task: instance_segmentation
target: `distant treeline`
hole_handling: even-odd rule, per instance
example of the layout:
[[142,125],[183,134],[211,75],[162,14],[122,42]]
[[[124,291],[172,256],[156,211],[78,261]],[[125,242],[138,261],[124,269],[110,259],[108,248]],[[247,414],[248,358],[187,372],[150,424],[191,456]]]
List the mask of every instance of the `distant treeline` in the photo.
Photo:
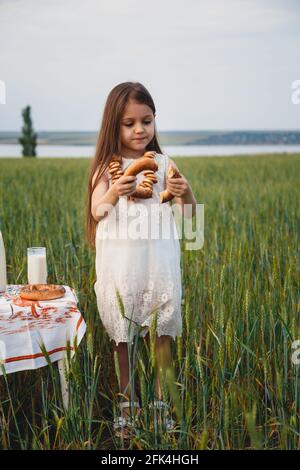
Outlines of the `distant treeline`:
[[[270,131],[252,131],[164,131],[158,132],[159,140],[162,145],[265,145],[284,145],[291,145],[300,144],[300,130]],[[37,145],[95,145],[97,137],[97,132],[62,131],[37,131],[38,136]],[[0,132],[0,144],[18,144],[19,132]]]

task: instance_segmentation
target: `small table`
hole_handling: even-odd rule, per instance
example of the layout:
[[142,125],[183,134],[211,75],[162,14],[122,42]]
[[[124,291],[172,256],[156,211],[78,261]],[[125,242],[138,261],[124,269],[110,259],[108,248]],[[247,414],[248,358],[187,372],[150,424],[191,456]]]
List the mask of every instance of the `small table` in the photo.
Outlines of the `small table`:
[[19,293],[20,289],[24,285],[14,284],[9,284],[5,292],[0,294],[0,375],[3,375],[3,366],[6,374],[25,370],[36,369],[48,365],[45,355],[42,351],[44,346],[51,362],[58,362],[63,402],[66,408],[69,402],[67,377],[66,376],[67,367],[66,354],[68,348],[72,357],[75,352],[75,340],[77,345],[81,342],[86,330],[86,325],[83,317],[77,307],[78,299],[75,291],[72,287],[64,286],[66,290],[64,297],[58,299],[45,301],[28,301],[20,298]]

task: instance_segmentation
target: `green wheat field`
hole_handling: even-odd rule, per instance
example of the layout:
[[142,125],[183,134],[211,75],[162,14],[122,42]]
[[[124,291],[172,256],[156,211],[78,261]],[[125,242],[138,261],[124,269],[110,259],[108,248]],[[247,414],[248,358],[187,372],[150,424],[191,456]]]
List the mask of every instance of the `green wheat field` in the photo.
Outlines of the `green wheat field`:
[[27,283],[27,267],[26,250],[28,246],[47,246],[48,283],[66,284],[76,288],[79,300],[79,307],[87,325],[87,331],[70,364],[70,407],[65,411],[62,401],[57,365],[0,376],[0,449],[234,449],[300,449],[300,365],[292,363],[293,341],[300,340],[299,252],[300,216],[300,154],[287,155],[262,155],[245,157],[174,158],[176,163],[191,185],[198,203],[205,204],[205,237],[203,249],[195,251],[184,250],[184,241],[180,239],[181,247],[183,336],[172,343],[173,368],[169,369],[162,384],[164,397],[172,405],[172,415],[177,424],[174,431],[167,431],[163,422],[148,405],[153,400],[155,363],[152,340],[149,351],[145,339],[138,338],[133,345],[133,379],[143,407],[142,414],[131,438],[125,440],[114,435],[113,420],[118,400],[118,370],[110,341],[100,321],[93,287],[95,280],[95,253],[87,248],[84,240],[85,206],[89,160],[85,158],[76,159],[44,158],[0,159],[0,225],[5,243],[9,284]]

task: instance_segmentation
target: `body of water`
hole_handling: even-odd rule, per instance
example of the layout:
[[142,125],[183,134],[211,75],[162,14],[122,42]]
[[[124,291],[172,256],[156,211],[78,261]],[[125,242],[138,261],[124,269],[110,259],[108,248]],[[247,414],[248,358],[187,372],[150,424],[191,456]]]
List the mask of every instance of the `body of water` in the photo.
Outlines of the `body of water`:
[[[202,145],[181,145],[176,146],[161,146],[163,151],[171,157],[198,156],[222,156],[245,155],[265,154],[284,153],[300,153],[300,145],[208,145],[210,146]],[[38,145],[37,152],[39,158],[55,157],[76,158],[83,157],[90,158],[94,155],[95,147],[91,146],[59,145]],[[16,158],[21,157],[21,146],[12,144],[0,144],[0,157]]]

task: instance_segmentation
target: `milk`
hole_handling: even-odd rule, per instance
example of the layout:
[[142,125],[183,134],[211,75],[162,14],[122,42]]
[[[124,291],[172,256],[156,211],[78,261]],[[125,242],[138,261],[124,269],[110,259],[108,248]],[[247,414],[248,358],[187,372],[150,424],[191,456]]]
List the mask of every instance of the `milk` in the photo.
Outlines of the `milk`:
[[47,284],[47,269],[46,254],[46,250],[44,247],[38,248],[27,248],[27,266],[28,284]]
[[5,292],[6,290],[7,281],[6,262],[6,258],[4,244],[2,234],[0,230],[0,292]]

